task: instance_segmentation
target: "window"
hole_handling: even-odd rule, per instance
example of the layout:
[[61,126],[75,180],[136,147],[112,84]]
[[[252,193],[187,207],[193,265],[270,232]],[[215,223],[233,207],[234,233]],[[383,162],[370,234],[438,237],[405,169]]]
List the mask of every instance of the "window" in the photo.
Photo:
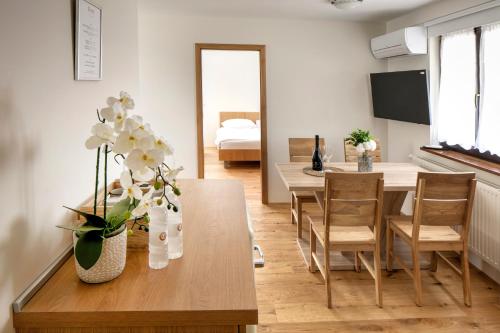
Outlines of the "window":
[[492,153],[500,157],[500,140],[495,137],[500,128],[500,61],[500,24],[456,32],[441,36],[440,57],[440,88],[437,106],[436,127],[438,141],[443,145],[465,151],[483,154],[483,157],[490,157]]

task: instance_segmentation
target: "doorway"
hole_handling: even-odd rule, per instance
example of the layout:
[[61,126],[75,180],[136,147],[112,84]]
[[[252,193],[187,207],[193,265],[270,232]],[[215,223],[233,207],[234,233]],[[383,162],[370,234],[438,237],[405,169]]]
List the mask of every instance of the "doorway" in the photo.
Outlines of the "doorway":
[[246,187],[260,185],[261,203],[268,204],[267,151],[266,80],[265,45],[218,44],[195,44],[196,72],[197,152],[198,178],[240,178]]

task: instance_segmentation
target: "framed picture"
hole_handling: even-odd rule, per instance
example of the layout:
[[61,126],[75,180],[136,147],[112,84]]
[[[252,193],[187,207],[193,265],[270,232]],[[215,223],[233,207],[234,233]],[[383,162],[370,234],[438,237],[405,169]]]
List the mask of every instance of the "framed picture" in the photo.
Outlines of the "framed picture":
[[102,8],[87,0],[76,0],[75,27],[75,80],[102,80]]

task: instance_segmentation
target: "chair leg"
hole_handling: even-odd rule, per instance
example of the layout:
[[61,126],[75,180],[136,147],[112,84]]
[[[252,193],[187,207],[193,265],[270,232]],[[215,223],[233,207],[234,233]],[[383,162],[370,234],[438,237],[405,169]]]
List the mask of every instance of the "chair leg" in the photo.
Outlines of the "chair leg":
[[431,256],[431,260],[430,271],[432,272],[436,272],[437,270],[438,260],[438,256],[436,251],[432,251]]
[[422,286],[421,279],[420,262],[420,258],[418,250],[412,246],[412,250],[413,270],[413,277],[416,297],[415,298],[415,302],[417,306],[422,306]]
[[355,271],[359,273],[361,270],[360,260],[358,255],[358,251],[355,251],[354,254],[354,265]]
[[302,199],[298,198],[297,199],[296,203],[297,221],[297,238],[300,239],[302,238],[302,208],[303,202],[302,204]]
[[462,252],[461,258],[462,270],[463,286],[464,300],[464,304],[469,307],[471,306],[471,295],[470,274],[468,256],[468,250],[466,247]]
[[381,308],[383,307],[382,292],[382,287],[381,266],[381,257],[380,259],[381,253],[380,244],[378,241],[374,252],[374,262],[375,280],[376,300],[376,304]]
[[316,235],[313,231],[312,224],[310,224],[309,233],[310,231],[310,263],[309,268],[310,272],[314,272],[313,273],[317,271],[317,269],[314,257],[313,258],[313,253],[316,254],[317,243],[316,239]]
[[332,308],[332,297],[331,293],[330,274],[330,262],[329,264],[330,259],[329,252],[329,248],[328,244],[325,244],[324,249],[324,259],[325,277],[327,297],[327,306],[328,308]]
[[393,257],[392,253],[393,253],[394,233],[390,226],[390,222],[388,222],[386,228],[386,269],[389,273],[390,272],[392,271]]
[[294,224],[295,222],[294,210],[296,209],[295,200],[295,196],[292,192],[291,199],[291,205],[290,209],[291,223]]

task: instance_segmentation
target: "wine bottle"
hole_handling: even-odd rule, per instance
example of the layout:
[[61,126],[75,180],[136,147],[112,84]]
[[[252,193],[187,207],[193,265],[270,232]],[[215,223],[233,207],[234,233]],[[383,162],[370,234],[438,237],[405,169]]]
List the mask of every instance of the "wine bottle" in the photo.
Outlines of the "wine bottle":
[[319,147],[319,136],[317,135],[315,135],[315,147],[312,158],[312,169],[315,171],[321,171],[323,170],[323,166],[321,154]]

